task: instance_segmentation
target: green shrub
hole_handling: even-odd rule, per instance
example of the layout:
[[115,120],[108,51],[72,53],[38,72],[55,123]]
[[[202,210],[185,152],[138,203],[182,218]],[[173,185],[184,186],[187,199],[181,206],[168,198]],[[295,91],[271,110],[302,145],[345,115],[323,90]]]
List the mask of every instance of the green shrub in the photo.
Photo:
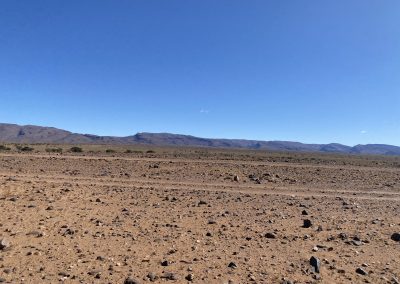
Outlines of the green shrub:
[[8,151],[12,149],[4,145],[0,145],[0,151]]
[[76,153],[84,152],[83,151],[83,149],[79,147],[75,146],[71,148],[70,147],[70,151]]
[[112,149],[106,149],[106,153],[115,153],[116,151]]
[[25,152],[29,152],[34,150],[34,148],[27,146],[17,145],[15,146],[17,150]]
[[148,150],[148,151],[145,152],[147,153],[154,153],[156,152],[152,150]]

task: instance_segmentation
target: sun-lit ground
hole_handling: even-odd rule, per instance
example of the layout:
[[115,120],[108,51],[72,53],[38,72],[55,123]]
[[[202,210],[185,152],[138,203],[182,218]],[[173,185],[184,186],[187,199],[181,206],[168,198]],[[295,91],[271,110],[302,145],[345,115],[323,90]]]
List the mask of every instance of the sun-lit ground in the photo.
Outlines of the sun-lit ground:
[[[5,242],[0,247],[0,278],[7,283],[56,283],[60,280],[66,283],[123,283],[129,276],[140,282],[213,283],[344,283],[395,283],[400,276],[400,243],[390,238],[393,234],[400,231],[400,158],[386,157],[275,153],[247,151],[109,146],[82,146],[83,153],[71,153],[68,146],[33,145],[34,151],[17,153],[13,150],[0,152],[0,237]],[[320,273],[316,272],[309,260],[314,255],[320,262]],[[62,147],[63,153],[49,153],[44,149]],[[304,220],[311,220],[311,227],[304,228]]]

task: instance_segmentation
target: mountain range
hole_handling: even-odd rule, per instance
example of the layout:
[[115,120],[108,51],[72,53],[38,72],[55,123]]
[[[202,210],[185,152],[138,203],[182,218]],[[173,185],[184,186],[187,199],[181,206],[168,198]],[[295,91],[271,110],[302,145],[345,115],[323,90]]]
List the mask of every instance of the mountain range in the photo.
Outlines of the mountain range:
[[238,139],[217,139],[201,138],[188,135],[182,135],[166,133],[138,133],[134,135],[125,137],[103,136],[73,133],[68,131],[51,127],[46,127],[30,125],[22,125],[0,123],[0,143],[26,143],[33,144],[38,143],[61,144],[100,144],[129,145],[139,144],[161,146],[186,146],[199,147],[253,149],[260,149],[272,151],[322,152],[329,153],[362,154],[385,155],[400,155],[400,147],[391,145],[377,144],[357,145],[353,147],[336,143],[326,144],[306,144],[298,142],[282,141],[262,141]]

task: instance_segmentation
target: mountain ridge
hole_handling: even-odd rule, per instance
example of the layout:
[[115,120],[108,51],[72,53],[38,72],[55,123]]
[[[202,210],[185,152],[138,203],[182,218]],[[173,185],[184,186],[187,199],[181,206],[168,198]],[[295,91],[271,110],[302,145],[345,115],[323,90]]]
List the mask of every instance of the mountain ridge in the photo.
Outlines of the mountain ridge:
[[102,136],[90,134],[80,134],[53,127],[47,127],[32,125],[21,125],[5,123],[0,123],[0,143],[28,143],[33,144],[37,143],[70,144],[103,144],[130,145],[141,144],[159,146],[190,146],[197,147],[230,148],[255,149],[275,151],[311,152],[334,153],[357,154],[392,155],[400,155],[400,147],[392,145],[380,144],[372,144],[349,146],[337,143],[321,144],[308,144],[299,142],[285,141],[269,141],[238,139],[228,139],[204,138],[188,135],[165,133],[157,133],[141,132],[134,135],[122,137],[112,136]]

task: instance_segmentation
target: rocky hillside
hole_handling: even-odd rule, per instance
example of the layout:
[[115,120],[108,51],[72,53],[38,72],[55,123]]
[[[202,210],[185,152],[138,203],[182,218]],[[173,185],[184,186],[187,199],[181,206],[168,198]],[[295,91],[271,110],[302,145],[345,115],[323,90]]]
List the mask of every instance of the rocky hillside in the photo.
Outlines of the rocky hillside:
[[12,124],[0,124],[0,142],[5,143],[39,143],[74,144],[141,144],[161,146],[184,146],[203,147],[226,148],[263,149],[273,151],[323,152],[330,153],[364,154],[385,155],[400,155],[400,147],[389,145],[379,144],[359,145],[352,147],[336,143],[326,144],[306,144],[297,142],[283,141],[263,141],[232,139],[214,139],[202,138],[186,135],[182,135],[166,133],[137,133],[136,135],[123,137],[104,136],[100,136],[88,134],[79,134],[51,127],[45,127],[29,125],[23,126]]

